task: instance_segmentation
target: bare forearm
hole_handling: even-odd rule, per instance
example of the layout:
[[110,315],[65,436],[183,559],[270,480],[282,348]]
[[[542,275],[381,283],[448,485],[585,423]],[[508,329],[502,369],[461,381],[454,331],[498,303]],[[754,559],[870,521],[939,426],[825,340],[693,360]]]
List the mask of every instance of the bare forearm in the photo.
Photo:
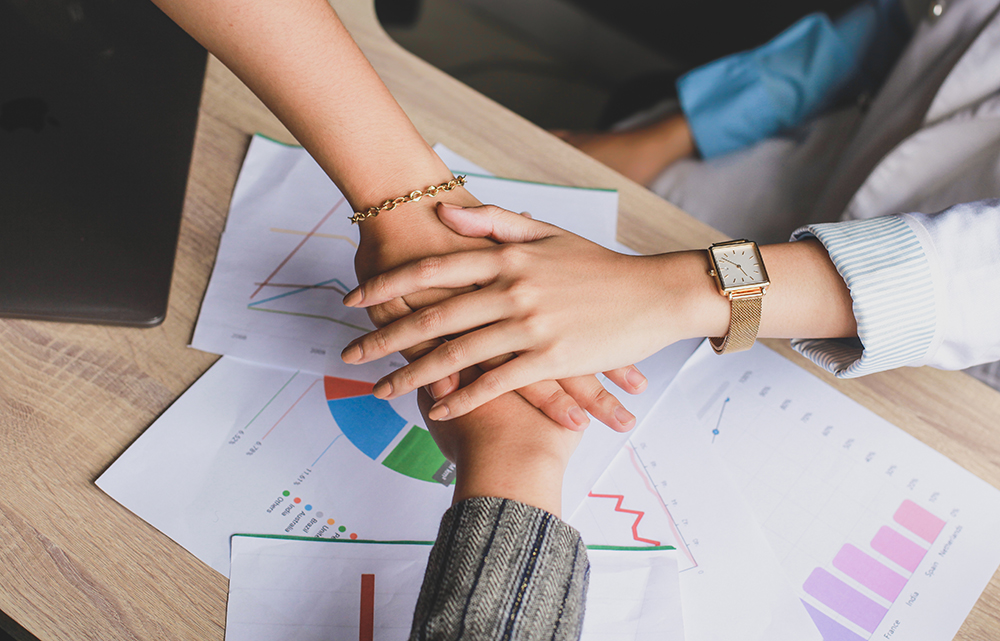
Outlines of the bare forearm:
[[[836,270],[825,249],[817,240],[763,246],[761,250],[771,282],[762,303],[761,322],[758,336],[764,338],[823,338],[856,336],[857,328],[849,291],[843,279]],[[682,294],[680,299],[687,322],[683,330],[684,337],[722,336],[729,330],[730,304],[719,292],[710,273],[706,253],[700,250],[662,255],[659,267],[663,279],[655,282],[677,283]],[[666,316],[678,310],[664,310]]]
[[[506,394],[462,417],[446,422],[428,421],[428,425],[446,456],[456,464],[457,474],[454,502],[474,497],[498,497],[511,499],[561,515],[561,499],[563,475],[571,455],[582,435],[578,432],[572,432],[554,423],[516,394]],[[425,415],[432,403],[431,398],[421,391],[420,403]]]
[[[255,92],[316,159],[356,209],[377,204],[387,199],[449,179],[450,172],[425,142],[379,78],[326,0],[286,0],[278,3],[247,0],[154,0],[164,11],[240,77]],[[398,225],[410,216],[433,217],[429,208],[405,207],[393,212],[392,221]],[[373,228],[386,223],[381,219],[364,226]]]

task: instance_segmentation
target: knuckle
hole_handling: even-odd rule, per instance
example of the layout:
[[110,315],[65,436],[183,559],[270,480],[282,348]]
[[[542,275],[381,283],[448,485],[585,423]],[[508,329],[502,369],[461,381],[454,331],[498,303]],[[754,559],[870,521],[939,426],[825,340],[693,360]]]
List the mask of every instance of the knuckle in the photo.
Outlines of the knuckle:
[[505,390],[505,378],[495,370],[485,374],[480,378],[481,382],[482,388],[492,396],[496,396],[502,394]]
[[448,366],[457,366],[462,364],[466,354],[466,350],[460,341],[449,341],[440,348],[443,360]]
[[418,312],[415,320],[419,328],[424,332],[432,332],[442,325],[443,319],[440,311],[436,306],[432,306],[423,309]]
[[416,377],[412,367],[404,367],[396,372],[394,376],[393,387],[399,389],[404,389],[409,390],[417,387]]
[[474,405],[472,396],[467,388],[462,388],[453,394],[448,404],[457,412],[463,412]]
[[537,314],[528,314],[521,322],[521,329],[524,335],[532,344],[536,344],[542,340],[547,334],[548,323],[543,317]]
[[563,390],[557,387],[550,392],[544,399],[542,403],[544,407],[554,408],[564,403],[568,397]]
[[363,349],[367,352],[370,350],[376,353],[385,353],[389,348],[389,340],[384,330],[377,330],[373,332],[365,339],[366,343]]
[[[379,274],[372,279],[366,286],[370,288],[371,292],[380,300],[392,297],[389,295],[390,289],[390,283],[385,274]],[[365,292],[367,296],[370,292]]]
[[437,255],[423,258],[416,263],[416,273],[417,277],[421,282],[425,282],[433,278],[440,272],[443,265],[443,259]]
[[497,251],[502,264],[506,267],[519,264],[526,254],[526,250],[522,245],[513,243],[498,246]]

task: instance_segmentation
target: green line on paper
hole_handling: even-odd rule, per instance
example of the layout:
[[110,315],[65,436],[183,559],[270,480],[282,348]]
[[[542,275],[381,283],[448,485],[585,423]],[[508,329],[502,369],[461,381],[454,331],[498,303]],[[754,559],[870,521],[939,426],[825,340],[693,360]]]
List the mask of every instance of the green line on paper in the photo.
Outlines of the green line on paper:
[[254,311],[265,312],[312,318],[329,321],[338,324],[367,333],[371,329],[358,326],[330,317],[305,313],[294,312],[279,310],[261,308],[247,305],[247,309]]

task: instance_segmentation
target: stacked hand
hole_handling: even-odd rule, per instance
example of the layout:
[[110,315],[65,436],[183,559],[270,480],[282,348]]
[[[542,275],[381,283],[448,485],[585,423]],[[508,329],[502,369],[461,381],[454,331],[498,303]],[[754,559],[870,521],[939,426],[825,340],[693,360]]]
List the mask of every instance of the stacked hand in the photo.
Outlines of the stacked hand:
[[[575,430],[583,429],[589,422],[586,411],[616,430],[627,430],[634,426],[635,418],[601,384],[594,376],[573,374],[556,378],[540,378],[489,396],[494,398],[504,392],[515,390],[530,403],[562,426]],[[381,236],[390,234],[398,239],[402,234],[398,227],[386,233],[383,228],[365,224],[355,263],[360,281],[420,258],[417,264],[434,263],[438,258],[421,258],[426,256],[451,255],[468,250],[480,250],[498,247],[494,241],[482,236],[461,236],[435,219],[421,222],[419,231],[413,230],[413,237],[420,237],[420,243],[385,242]],[[416,313],[417,317],[454,296],[456,290],[471,293],[476,283],[470,282],[454,286],[444,282],[427,284],[423,287],[398,294],[381,296],[377,304],[365,304],[377,327]],[[460,387],[458,372],[468,367],[478,364],[483,371],[500,365],[511,356],[498,351],[489,358],[466,361],[439,377],[415,385],[400,381],[394,393],[385,393],[386,385],[393,384],[383,379],[375,394],[383,398],[394,398],[425,385],[433,398],[440,398]],[[423,338],[380,352],[380,356],[399,351],[411,362],[438,348],[451,349],[451,342],[443,344],[437,339],[445,334],[427,333]],[[633,366],[606,372],[611,380],[630,393],[640,393],[645,387],[646,380]],[[380,335],[364,337],[368,340],[380,341]],[[375,276],[370,282],[378,282],[384,276]],[[401,376],[406,377],[409,370],[404,370]],[[353,362],[366,362],[374,357]]]
[[[350,343],[341,355],[346,363],[364,363],[444,337],[453,337],[381,380],[375,387],[375,396],[390,399],[445,379],[435,389],[438,400],[428,414],[433,421],[458,417],[502,394],[550,379],[564,379],[602,371],[626,391],[641,390],[646,382],[631,364],[680,339],[698,334],[692,323],[686,323],[685,296],[669,292],[671,261],[686,254],[639,257],[618,254],[551,225],[492,206],[465,209],[443,204],[438,206],[438,216],[447,226],[466,237],[503,243],[421,259],[369,279],[345,297],[345,305],[377,309],[440,288],[463,288],[464,293],[430,304]],[[466,368],[496,359],[504,361],[467,385],[456,389],[454,374]]]

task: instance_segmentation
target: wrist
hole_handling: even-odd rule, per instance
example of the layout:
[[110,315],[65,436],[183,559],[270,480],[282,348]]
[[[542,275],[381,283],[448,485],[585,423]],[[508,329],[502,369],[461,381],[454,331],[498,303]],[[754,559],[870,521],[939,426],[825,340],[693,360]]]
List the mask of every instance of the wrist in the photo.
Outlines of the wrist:
[[648,300],[659,301],[658,309],[659,325],[663,326],[663,319],[667,319],[673,335],[668,337],[669,341],[724,335],[728,330],[730,315],[729,301],[721,295],[715,282],[711,276],[707,255],[704,250],[690,250],[645,257],[654,262],[655,274],[647,280],[658,289]]
[[[383,211],[377,216],[358,222],[361,243],[377,243],[401,237],[419,238],[422,232],[428,225],[445,228],[437,216],[436,209],[437,203],[443,202],[463,207],[474,207],[482,204],[462,186],[448,192],[440,192],[435,197],[423,196],[420,200],[403,204],[390,211]],[[385,200],[404,194],[400,193],[372,204],[376,206]],[[424,189],[427,185],[420,186],[409,189]],[[449,177],[441,181],[451,180]],[[365,205],[365,209],[373,205]]]
[[540,456],[536,453],[526,456],[527,447],[523,447],[509,453],[492,451],[464,452],[456,456],[456,483],[453,501],[458,502],[473,497],[497,497],[513,500],[542,509],[561,517],[561,502],[563,475],[568,461],[559,456]]

